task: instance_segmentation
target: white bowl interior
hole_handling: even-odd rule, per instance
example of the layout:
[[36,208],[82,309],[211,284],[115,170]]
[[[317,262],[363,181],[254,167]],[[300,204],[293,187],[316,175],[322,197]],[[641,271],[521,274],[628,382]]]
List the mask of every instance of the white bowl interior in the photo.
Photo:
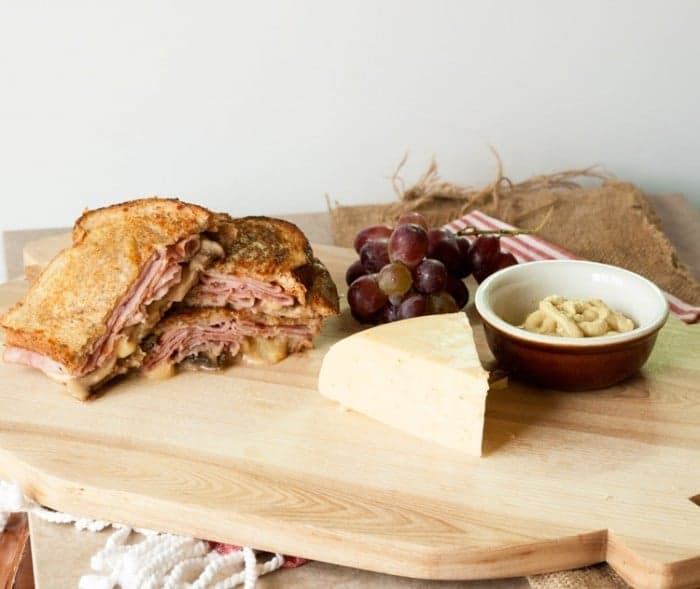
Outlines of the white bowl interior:
[[[481,285],[477,293],[477,308],[482,315],[492,313],[513,327],[522,323],[528,314],[536,309],[539,301],[548,296],[554,294],[569,298],[599,298],[614,310],[621,312],[633,320],[638,329],[649,328],[665,320],[668,308],[665,298],[659,289],[651,282],[639,275],[617,267],[585,261],[556,260],[528,263],[510,267],[492,276]],[[525,333],[519,329],[519,335]],[[553,336],[538,336],[546,338]]]

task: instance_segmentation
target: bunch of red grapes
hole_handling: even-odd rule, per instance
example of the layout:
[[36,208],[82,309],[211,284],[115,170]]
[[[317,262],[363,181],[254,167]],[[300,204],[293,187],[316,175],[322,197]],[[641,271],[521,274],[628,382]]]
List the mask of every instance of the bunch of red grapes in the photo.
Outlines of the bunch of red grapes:
[[347,298],[353,316],[362,323],[378,324],[424,315],[455,312],[464,307],[469,299],[469,291],[462,280],[472,274],[478,283],[498,270],[517,263],[513,255],[501,250],[499,236],[479,235],[472,244],[466,237],[442,228],[430,228],[424,216],[416,211],[402,214],[394,228],[387,225],[372,225],[360,231],[355,238],[354,247],[360,257],[346,271],[346,281],[349,287]]

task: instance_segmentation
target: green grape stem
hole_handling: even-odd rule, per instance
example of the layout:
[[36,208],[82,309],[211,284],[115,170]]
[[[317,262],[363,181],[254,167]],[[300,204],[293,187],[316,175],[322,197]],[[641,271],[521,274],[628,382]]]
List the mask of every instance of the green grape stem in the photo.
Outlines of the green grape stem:
[[456,235],[470,236],[487,235],[510,236],[525,234],[532,234],[536,232],[536,230],[517,229],[510,230],[506,229],[479,229],[475,227],[466,227],[463,229],[458,231]]
[[551,207],[539,225],[533,229],[514,229],[510,230],[506,229],[479,229],[475,227],[467,227],[457,232],[457,235],[471,236],[474,235],[487,235],[510,236],[514,236],[524,234],[537,234],[548,222],[555,207]]

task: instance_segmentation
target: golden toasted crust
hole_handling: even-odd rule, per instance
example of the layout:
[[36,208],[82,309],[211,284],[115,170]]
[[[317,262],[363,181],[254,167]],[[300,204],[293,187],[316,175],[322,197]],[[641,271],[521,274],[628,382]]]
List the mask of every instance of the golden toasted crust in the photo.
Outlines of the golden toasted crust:
[[247,276],[265,281],[278,283],[284,290],[293,295],[303,304],[305,300],[305,290],[294,276],[294,270],[312,262],[313,254],[309,243],[303,232],[294,224],[280,219],[261,216],[251,216],[231,220],[227,223],[222,223],[219,228],[218,238],[226,253],[226,257],[211,267],[212,272]]
[[307,286],[307,300],[306,305],[316,313],[323,317],[339,314],[339,300],[337,288],[328,271],[321,261],[315,257],[311,265],[305,267],[304,271],[310,275],[310,281],[306,282]]
[[[200,206],[184,202],[173,198],[149,197],[125,202],[91,210],[86,210],[75,222],[72,235],[74,245],[80,243],[89,232],[96,241],[102,233],[109,233],[116,227],[117,231],[122,231],[125,226],[135,225],[127,228],[134,233],[134,237],[145,238],[147,246],[153,245],[151,252],[157,246],[169,245],[188,235],[209,229],[217,215]],[[188,233],[183,233],[183,227],[189,227],[194,230]]]
[[280,272],[286,272],[312,261],[312,253],[310,245],[304,233],[294,224],[280,219],[261,216],[252,216],[234,219],[220,228],[220,241],[226,252],[226,258],[216,264],[216,268],[225,273],[232,273],[239,269],[244,269],[249,274],[257,274],[263,277],[273,276]]
[[22,347],[44,354],[61,363],[72,373],[77,372],[89,353],[92,345],[104,332],[108,318],[138,277],[143,266],[154,253],[187,237],[211,229],[213,217],[206,209],[177,200],[154,197],[132,201],[86,212],[77,220],[73,233],[73,247],[61,251],[39,276],[23,299],[12,308],[0,321],[6,332],[7,344]]

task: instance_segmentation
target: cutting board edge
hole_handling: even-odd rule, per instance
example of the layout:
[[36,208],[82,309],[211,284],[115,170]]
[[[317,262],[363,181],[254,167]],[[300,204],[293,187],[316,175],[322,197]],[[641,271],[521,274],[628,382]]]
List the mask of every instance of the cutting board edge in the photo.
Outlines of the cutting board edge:
[[[231,511],[223,516],[221,510],[197,505],[184,506],[161,498],[150,497],[140,511],[152,514],[142,519],[119,522],[139,527],[147,527],[178,534],[192,535],[222,542],[251,545],[261,549],[393,575],[432,580],[466,580],[493,579],[561,571],[608,561],[624,579],[636,587],[692,587],[700,584],[700,557],[672,563],[660,563],[640,557],[606,529],[562,537],[491,548],[473,548],[455,545],[449,551],[443,546],[426,546],[386,536],[383,542],[376,535],[370,542],[364,534],[357,534],[353,552],[343,549],[353,534],[346,531],[335,533],[330,529],[316,528],[309,533],[309,525],[298,522],[283,522],[270,515],[268,525],[260,526],[263,517]],[[112,521],[124,502],[132,501],[131,494],[112,490],[108,492],[121,496],[118,502],[104,502],[105,490],[82,481],[72,481],[33,464],[18,451],[8,450],[4,443],[0,451],[0,471],[18,481],[29,497],[51,508],[92,518]],[[201,526],[192,528],[192,518],[205,522],[217,522],[215,527]],[[173,519],[165,515],[153,517],[153,513],[171,513],[178,509],[183,517]],[[305,529],[303,549],[299,551],[298,540],[301,527]],[[3,432],[4,436],[19,436],[21,432]],[[117,505],[112,508],[104,508],[107,503]],[[132,493],[142,500],[144,494]]]

